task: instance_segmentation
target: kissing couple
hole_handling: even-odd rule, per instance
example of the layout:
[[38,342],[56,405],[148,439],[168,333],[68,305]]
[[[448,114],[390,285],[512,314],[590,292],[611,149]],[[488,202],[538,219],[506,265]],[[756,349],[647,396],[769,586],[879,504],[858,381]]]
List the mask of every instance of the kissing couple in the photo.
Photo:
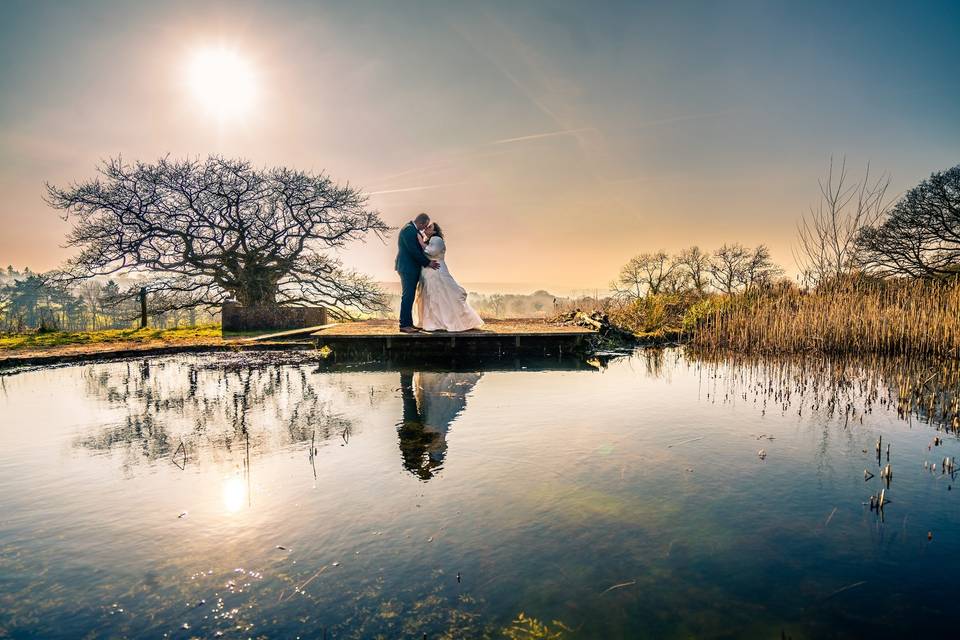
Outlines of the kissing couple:
[[[420,331],[436,331],[459,332],[481,327],[484,323],[478,314],[467,302],[467,292],[452,276],[444,261],[446,250],[442,229],[425,213],[421,213],[400,230],[398,237],[398,252],[395,267],[400,277],[402,290],[400,308],[400,331],[406,333],[416,333]],[[415,297],[420,326],[414,325],[413,310]]]

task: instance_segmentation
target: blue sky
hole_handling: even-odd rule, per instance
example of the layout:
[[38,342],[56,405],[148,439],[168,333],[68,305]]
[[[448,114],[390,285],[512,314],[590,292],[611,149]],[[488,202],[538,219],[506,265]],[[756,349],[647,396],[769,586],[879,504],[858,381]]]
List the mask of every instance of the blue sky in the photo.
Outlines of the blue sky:
[[[632,254],[663,248],[672,251],[696,243],[707,249],[729,241],[770,244],[775,258],[791,269],[796,220],[813,202],[830,156],[846,155],[851,168],[890,172],[897,193],[933,172],[960,163],[960,85],[955,79],[960,52],[960,3],[586,2],[275,2],[268,3],[4,2],[0,24],[0,185],[6,196],[0,204],[0,262],[50,269],[68,254],[60,246],[66,227],[41,201],[44,180],[60,183],[90,177],[99,159],[118,154],[131,158],[218,153],[319,171],[363,187],[387,220],[396,225],[423,209],[446,223],[452,270],[463,281],[506,281],[590,287],[604,285]],[[193,51],[226,46],[246,61],[257,79],[255,104],[241,119],[215,123],[183,86]],[[382,279],[390,279],[392,243],[374,242],[346,253],[347,262]]]

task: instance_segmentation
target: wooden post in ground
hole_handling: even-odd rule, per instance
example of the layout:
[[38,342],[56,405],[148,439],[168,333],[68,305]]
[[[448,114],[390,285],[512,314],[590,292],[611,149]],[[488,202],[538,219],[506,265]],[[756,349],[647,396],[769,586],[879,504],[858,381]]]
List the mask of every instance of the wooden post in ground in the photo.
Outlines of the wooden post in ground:
[[141,312],[140,321],[140,328],[142,329],[147,327],[147,291],[145,287],[141,287],[139,292],[140,308]]

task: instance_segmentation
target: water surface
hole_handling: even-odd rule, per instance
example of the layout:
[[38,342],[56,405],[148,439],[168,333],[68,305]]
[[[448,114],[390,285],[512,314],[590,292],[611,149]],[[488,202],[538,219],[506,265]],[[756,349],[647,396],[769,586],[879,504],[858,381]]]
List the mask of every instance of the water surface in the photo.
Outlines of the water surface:
[[[956,389],[929,386],[955,379],[951,366],[829,364],[821,362],[700,360],[674,351],[647,351],[604,364],[558,363],[548,368],[518,362],[487,370],[395,370],[331,369],[298,354],[176,356],[38,370],[0,377],[0,635],[19,638],[146,637],[498,637],[523,613],[570,637],[893,637],[952,628],[952,582],[960,564],[960,522],[954,480],[940,465],[959,450],[953,432],[940,426],[956,414]],[[884,487],[890,503],[879,514],[864,504]],[[880,480],[889,444],[893,481]]]

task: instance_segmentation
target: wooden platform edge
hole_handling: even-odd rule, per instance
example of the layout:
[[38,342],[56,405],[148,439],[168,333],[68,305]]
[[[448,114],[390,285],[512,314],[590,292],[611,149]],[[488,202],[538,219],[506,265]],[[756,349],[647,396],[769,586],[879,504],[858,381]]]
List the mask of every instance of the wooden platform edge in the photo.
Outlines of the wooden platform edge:
[[315,332],[334,327],[341,323],[329,323],[331,324],[320,325],[284,331],[275,333],[256,336],[241,339],[244,342],[255,342],[273,340],[280,338],[291,338],[301,336],[311,336]]
[[424,332],[407,334],[402,332],[361,334],[357,333],[326,333],[319,331],[309,335],[313,337],[348,341],[379,340],[387,339],[398,340],[445,340],[461,338],[480,339],[549,338],[587,336],[596,335],[596,331],[585,329],[581,331],[543,331],[522,333],[518,332],[475,332],[471,331],[459,332]]

